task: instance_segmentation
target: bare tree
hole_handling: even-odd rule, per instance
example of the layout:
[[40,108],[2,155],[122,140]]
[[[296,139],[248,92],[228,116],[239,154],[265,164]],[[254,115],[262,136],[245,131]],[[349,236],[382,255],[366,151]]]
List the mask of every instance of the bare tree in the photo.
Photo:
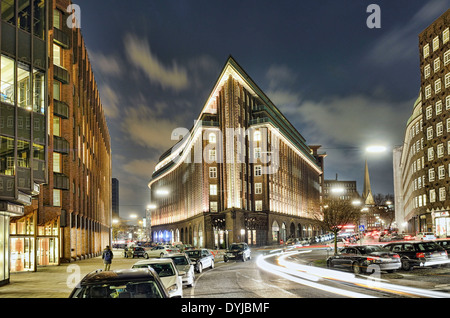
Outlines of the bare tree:
[[314,218],[320,225],[324,229],[334,234],[334,253],[337,254],[337,237],[339,232],[344,225],[351,223],[357,223],[359,220],[361,214],[360,207],[356,206],[349,200],[331,200],[324,202],[320,213],[316,214]]

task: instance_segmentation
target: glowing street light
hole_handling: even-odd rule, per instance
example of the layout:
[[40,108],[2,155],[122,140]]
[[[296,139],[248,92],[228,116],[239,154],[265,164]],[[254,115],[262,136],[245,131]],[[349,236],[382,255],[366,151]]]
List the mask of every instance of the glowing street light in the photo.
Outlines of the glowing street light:
[[383,146],[378,146],[374,145],[376,146],[368,146],[366,149],[367,152],[374,153],[378,153],[385,152],[387,149],[387,147]]

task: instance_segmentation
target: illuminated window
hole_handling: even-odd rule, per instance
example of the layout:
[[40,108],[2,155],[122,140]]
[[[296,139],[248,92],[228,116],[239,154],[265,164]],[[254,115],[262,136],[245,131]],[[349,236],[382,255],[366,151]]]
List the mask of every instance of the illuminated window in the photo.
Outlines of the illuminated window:
[[434,189],[430,189],[432,190],[429,190],[430,202],[432,203],[436,201],[436,193]]
[[436,51],[439,47],[439,36],[436,36],[433,40],[433,51]]
[[450,27],[447,27],[443,32],[443,44],[447,43],[449,40],[450,35],[449,28]]
[[428,149],[427,153],[428,157],[428,161],[430,161],[434,160],[434,149],[435,148],[431,147],[429,148]]
[[62,57],[61,48],[59,45],[53,44],[53,64],[58,66],[62,67]]
[[210,202],[210,212],[218,212],[218,203],[214,201]]
[[427,107],[426,110],[426,117],[427,121],[429,119],[431,119],[432,115],[432,107],[431,105]]
[[428,172],[428,178],[430,182],[434,181],[435,179],[435,173],[434,168],[430,168]]
[[216,150],[212,149],[213,150],[209,150],[209,161],[214,162],[212,161],[216,161]]
[[447,50],[444,54],[444,65],[448,65],[450,62],[450,50]]
[[438,177],[439,179],[443,179],[445,176],[445,166],[443,165],[441,166],[439,166],[438,169]]
[[445,187],[444,189],[443,187],[439,189],[439,200],[441,201],[445,201],[446,197],[446,192]]
[[57,207],[61,206],[61,190],[57,189],[54,189],[53,192],[53,206],[59,206]]
[[425,98],[427,99],[431,97],[431,85],[427,85],[425,88]]
[[440,158],[444,156],[444,144],[442,143],[438,145],[437,148],[437,157]]
[[260,147],[256,147],[255,149],[254,147],[254,158],[256,159],[260,159],[261,157],[261,149]]
[[435,72],[439,71],[440,67],[440,59],[438,56],[434,61],[434,72]]
[[261,141],[261,132],[259,131],[255,131],[254,134],[254,141]]
[[212,178],[217,178],[217,168],[215,167],[210,167],[209,170],[209,177]]
[[429,56],[429,44],[426,44],[423,48],[423,57],[426,58]]
[[446,88],[450,87],[450,73],[447,73],[445,76],[445,88]]
[[210,184],[210,195],[217,195],[217,184]]
[[437,115],[441,114],[442,112],[442,101],[438,100],[440,101],[436,102],[435,108],[436,114]]
[[262,194],[262,183],[255,183],[255,194]]
[[440,92],[441,90],[441,79],[437,79],[435,82],[435,92],[436,94]]
[[262,200],[256,200],[255,203],[255,211],[262,211]]
[[447,128],[447,132],[450,132],[450,118],[447,118],[446,124]]
[[440,122],[436,124],[436,134],[437,136],[441,136],[443,133],[443,124],[444,123]]
[[254,173],[255,176],[261,176],[262,174],[262,166],[260,165],[258,165],[254,167],[255,172]]
[[209,142],[212,143],[216,143],[216,135],[214,133],[210,133],[209,136]]
[[61,165],[61,154],[59,153],[54,152],[53,155],[53,172],[61,173],[62,172]]
[[429,64],[425,66],[424,71],[424,77],[427,78],[430,76],[431,70],[430,64]]
[[428,127],[427,130],[427,140],[431,140],[433,137],[433,127]]

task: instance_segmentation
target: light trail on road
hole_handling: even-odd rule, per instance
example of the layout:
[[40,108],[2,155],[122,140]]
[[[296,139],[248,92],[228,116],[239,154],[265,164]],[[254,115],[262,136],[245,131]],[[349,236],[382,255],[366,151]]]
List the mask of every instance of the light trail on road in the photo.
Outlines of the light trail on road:
[[[305,250],[285,253],[282,256],[276,255],[259,256],[257,260],[257,266],[261,269],[289,280],[297,283],[347,297],[364,298],[374,298],[376,297],[364,294],[326,285],[325,282],[330,281],[366,288],[369,290],[391,293],[403,296],[412,297],[441,298],[450,298],[450,294],[422,289],[392,284],[371,275],[366,278],[357,278],[354,274],[342,272],[334,270],[311,266],[288,261],[287,258],[294,255],[311,252],[311,250]],[[278,265],[269,263],[266,259],[277,257]]]

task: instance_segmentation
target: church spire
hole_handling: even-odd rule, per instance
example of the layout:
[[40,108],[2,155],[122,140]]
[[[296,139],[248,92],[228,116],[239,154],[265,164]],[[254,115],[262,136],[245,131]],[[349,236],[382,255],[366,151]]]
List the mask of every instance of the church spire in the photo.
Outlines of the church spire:
[[364,180],[363,197],[365,205],[373,205],[375,204],[371,189],[370,182],[368,166],[367,161],[366,159],[365,164],[365,171]]

